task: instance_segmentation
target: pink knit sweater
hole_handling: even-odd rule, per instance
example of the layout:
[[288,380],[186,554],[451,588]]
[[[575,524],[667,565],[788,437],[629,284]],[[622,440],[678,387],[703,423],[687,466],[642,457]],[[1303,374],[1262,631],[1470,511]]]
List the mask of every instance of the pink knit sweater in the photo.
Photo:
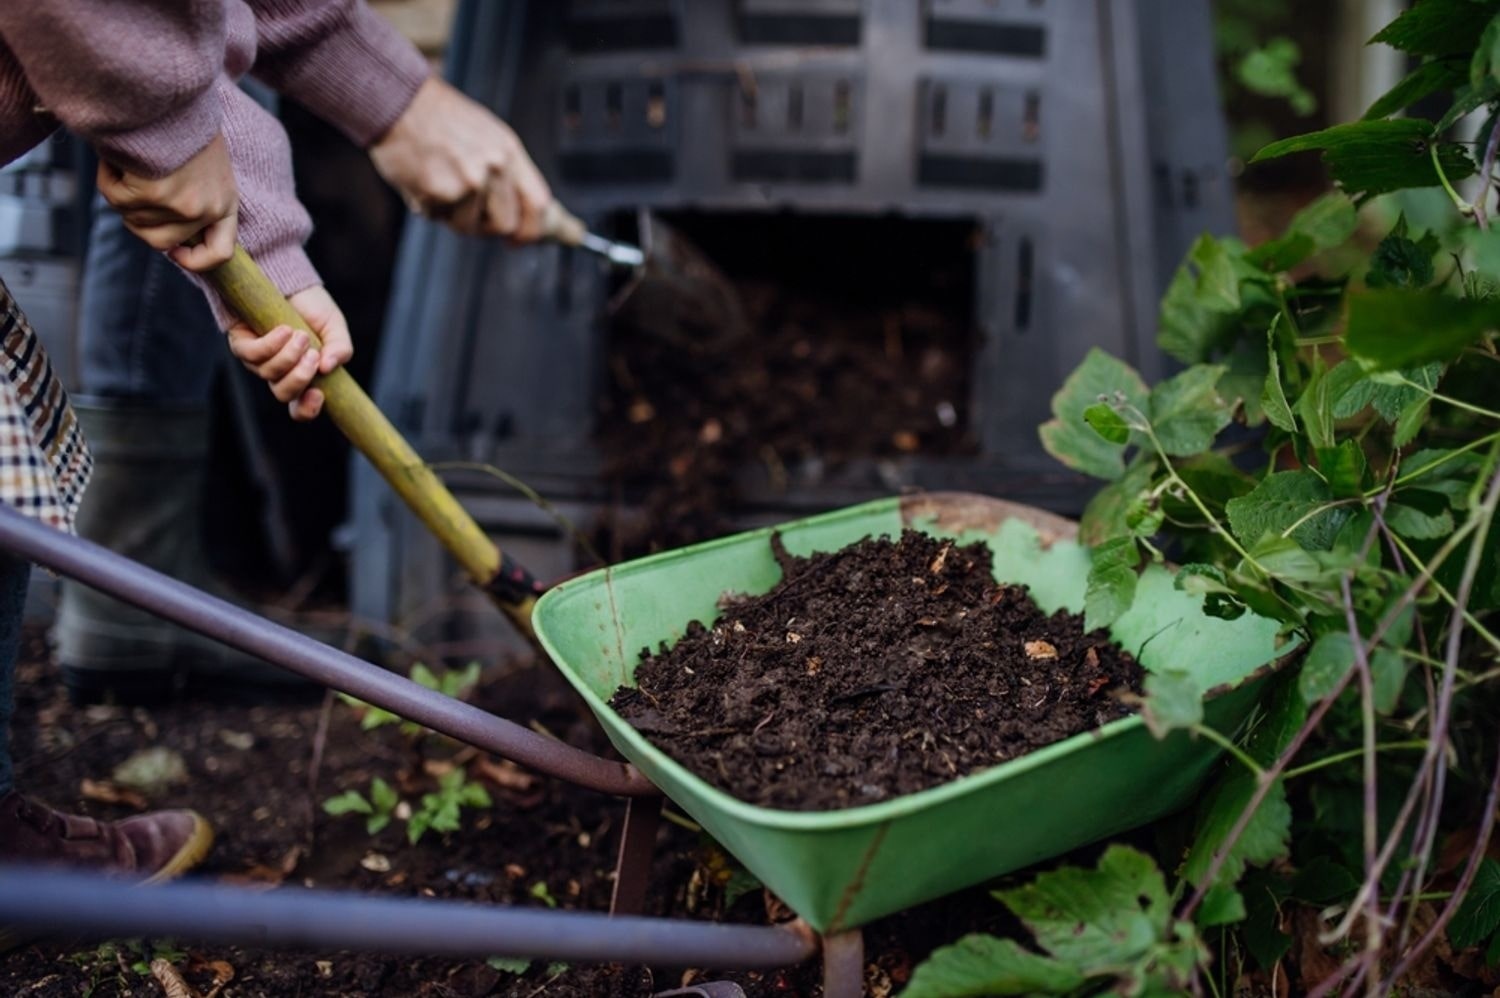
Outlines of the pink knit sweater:
[[[308,108],[363,146],[382,136],[405,109],[430,70],[418,51],[360,0],[0,0],[0,165],[13,160],[63,125],[95,146],[101,157],[133,172],[159,177],[178,168],[223,131],[240,191],[240,239],[285,295],[321,283],[302,248],[312,224],[295,196],[288,139],[279,122],[235,86],[247,71]],[[209,295],[221,323],[228,319],[221,303]]]

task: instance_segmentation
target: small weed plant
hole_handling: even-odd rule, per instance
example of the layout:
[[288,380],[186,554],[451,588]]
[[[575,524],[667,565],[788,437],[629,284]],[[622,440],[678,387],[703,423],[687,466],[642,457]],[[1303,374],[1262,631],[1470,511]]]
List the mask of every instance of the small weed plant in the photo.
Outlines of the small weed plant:
[[[995,896],[1030,932],[1024,941],[974,935],[937,951],[913,973],[907,996],[1443,993],[1461,983],[1493,989],[1500,955],[1500,864],[1488,858],[1500,780],[1496,719],[1500,596],[1500,360],[1494,336],[1500,327],[1500,235],[1489,218],[1500,133],[1500,0],[1418,0],[1371,40],[1400,50],[1414,68],[1360,120],[1272,143],[1256,159],[1319,152],[1338,189],[1303,209],[1282,236],[1250,249],[1233,238],[1200,237],[1172,281],[1160,308],[1159,343],[1183,367],[1153,386],[1123,362],[1094,350],[1064,383],[1040,436],[1057,460],[1104,483],[1083,514],[1080,534],[1095,549],[1085,605],[1088,627],[1109,626],[1134,603],[1139,566],[1171,559],[1178,588],[1202,596],[1205,613],[1228,619],[1252,613],[1280,623],[1285,649],[1301,656],[1273,679],[1259,715],[1236,744],[1203,728],[1203,692],[1189,672],[1159,671],[1148,678],[1144,711],[1158,737],[1217,737],[1229,749],[1223,769],[1188,816],[1161,824],[1154,854],[1116,843],[1090,869],[1062,866]],[[1448,109],[1433,121],[1406,112],[1417,102]],[[1479,125],[1472,143],[1451,138],[1460,122]]]

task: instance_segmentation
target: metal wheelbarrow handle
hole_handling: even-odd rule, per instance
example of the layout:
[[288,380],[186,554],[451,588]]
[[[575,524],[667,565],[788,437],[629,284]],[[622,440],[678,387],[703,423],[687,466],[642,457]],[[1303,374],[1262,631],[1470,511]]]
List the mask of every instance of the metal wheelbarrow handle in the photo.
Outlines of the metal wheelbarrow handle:
[[[543,586],[523,567],[504,554],[343,367],[316,377],[313,383],[325,395],[325,411],[338,428],[375,467],[405,503],[461,565],[475,585],[485,592],[528,639],[534,640],[530,613]],[[204,275],[232,309],[261,336],[282,325],[304,331],[316,347],[322,345],[313,331],[242,246],[237,244],[232,259]]]

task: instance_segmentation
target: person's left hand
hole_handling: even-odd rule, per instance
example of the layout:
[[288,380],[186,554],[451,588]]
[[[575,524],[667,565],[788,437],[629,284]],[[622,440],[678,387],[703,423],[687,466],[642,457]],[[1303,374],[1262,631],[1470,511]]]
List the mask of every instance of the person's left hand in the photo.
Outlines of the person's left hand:
[[517,243],[536,241],[543,235],[543,216],[552,199],[551,191],[513,130],[494,114],[442,80],[432,76],[421,85],[408,108],[385,135],[370,147],[371,160],[384,178],[400,191],[415,211],[440,220],[461,233],[506,237]]

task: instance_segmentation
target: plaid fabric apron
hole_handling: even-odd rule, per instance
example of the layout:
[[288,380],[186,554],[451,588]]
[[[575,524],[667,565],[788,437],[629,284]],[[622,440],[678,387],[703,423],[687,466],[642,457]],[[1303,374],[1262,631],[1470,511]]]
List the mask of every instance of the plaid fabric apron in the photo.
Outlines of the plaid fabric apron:
[[76,512],[92,470],[93,461],[75,414],[42,345],[13,296],[0,279],[0,412],[0,502],[60,529],[71,532]]

